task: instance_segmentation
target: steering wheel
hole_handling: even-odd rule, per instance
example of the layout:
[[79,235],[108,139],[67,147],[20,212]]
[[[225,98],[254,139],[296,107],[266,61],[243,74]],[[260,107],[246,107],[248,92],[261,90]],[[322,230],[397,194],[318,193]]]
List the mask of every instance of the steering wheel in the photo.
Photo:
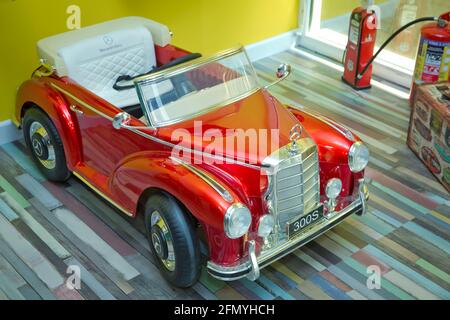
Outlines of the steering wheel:
[[202,57],[203,56],[199,53],[190,53],[192,54],[185,55],[170,61],[168,63],[156,68],[156,69],[151,71],[151,73],[156,71],[160,71],[189,61]]
[[113,86],[114,89],[118,91],[126,90],[130,89],[134,87],[134,85],[121,85],[118,83],[125,81],[131,81],[139,77],[143,76],[159,71],[164,70],[177,65],[196,59],[203,56],[199,53],[191,53],[172,60],[166,64],[154,68],[149,72],[142,74],[134,76],[124,75],[118,77]]

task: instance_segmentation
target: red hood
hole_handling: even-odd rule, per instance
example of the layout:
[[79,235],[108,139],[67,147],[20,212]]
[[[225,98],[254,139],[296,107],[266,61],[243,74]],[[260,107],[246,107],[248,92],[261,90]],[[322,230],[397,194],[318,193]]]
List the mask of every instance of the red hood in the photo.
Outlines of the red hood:
[[[264,90],[260,90],[255,93],[243,99],[196,118],[168,127],[161,128],[158,133],[159,137],[174,144],[223,157],[231,158],[252,164],[259,165],[265,157],[290,142],[289,138],[292,127],[300,122],[286,108]],[[304,131],[301,136],[305,138],[308,134]],[[239,140],[245,142],[239,144]]]

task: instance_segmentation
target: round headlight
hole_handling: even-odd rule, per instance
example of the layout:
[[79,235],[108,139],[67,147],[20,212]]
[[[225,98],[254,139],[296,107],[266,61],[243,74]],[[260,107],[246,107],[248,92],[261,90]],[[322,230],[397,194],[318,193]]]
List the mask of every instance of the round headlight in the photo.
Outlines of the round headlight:
[[349,162],[349,166],[352,172],[359,172],[363,170],[367,166],[369,159],[369,151],[368,149],[362,142],[358,141],[351,146],[349,153],[348,160]]
[[330,199],[336,199],[339,195],[341,193],[342,187],[342,182],[341,180],[337,178],[334,178],[329,180],[326,186],[325,192],[327,197]]
[[258,235],[261,237],[265,238],[269,236],[273,229],[275,224],[275,221],[272,215],[268,214],[267,214],[263,216],[262,216],[259,221],[258,231]]
[[239,203],[235,203],[229,207],[225,215],[224,222],[224,228],[226,233],[228,237],[232,239],[236,239],[242,237],[248,230],[250,226],[251,222],[251,214],[248,208],[243,205],[244,204]]

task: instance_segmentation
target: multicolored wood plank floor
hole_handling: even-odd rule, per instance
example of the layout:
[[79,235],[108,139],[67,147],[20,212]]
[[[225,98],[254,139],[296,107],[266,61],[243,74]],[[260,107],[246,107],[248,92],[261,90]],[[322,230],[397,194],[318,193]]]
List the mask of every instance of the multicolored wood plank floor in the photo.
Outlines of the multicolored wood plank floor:
[[[371,150],[372,158],[367,172],[371,194],[369,213],[363,217],[352,217],[324,235],[294,253],[263,270],[260,279],[255,282],[244,280],[228,283],[213,279],[204,272],[198,284],[189,290],[174,289],[167,285],[154,266],[140,220],[132,221],[123,216],[76,179],[72,178],[65,184],[50,183],[36,170],[21,140],[0,147],[0,299],[450,299],[449,252],[450,196],[436,181],[405,144],[409,115],[408,102],[376,88],[366,92],[355,92],[340,82],[340,72],[292,52],[285,52],[255,63],[263,82],[270,81],[276,66],[282,62],[292,63],[295,72],[290,78],[274,88],[272,92],[285,102],[322,113],[346,125],[365,140]],[[80,267],[83,282],[80,290],[68,290],[65,284],[68,277],[67,268],[74,265]],[[367,266],[378,265],[382,273],[381,289],[367,289]]]

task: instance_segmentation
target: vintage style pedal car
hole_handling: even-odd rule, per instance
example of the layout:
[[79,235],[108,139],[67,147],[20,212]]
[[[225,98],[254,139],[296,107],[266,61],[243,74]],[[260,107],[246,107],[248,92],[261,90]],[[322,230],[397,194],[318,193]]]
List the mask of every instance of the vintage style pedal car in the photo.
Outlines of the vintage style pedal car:
[[[364,214],[369,191],[364,182],[364,170],[368,162],[368,150],[359,139],[344,127],[318,114],[311,114],[282,104],[260,85],[254,70],[243,48],[232,49],[207,58],[170,45],[171,34],[166,26],[143,18],[127,17],[40,40],[38,50],[42,64],[18,90],[15,123],[23,129],[25,140],[38,167],[51,181],[64,181],[73,174],[129,217],[143,215],[151,249],[164,277],[175,286],[188,287],[197,281],[205,255],[208,273],[220,279],[232,280],[247,276],[253,280],[258,278],[261,268],[286,255],[330,229],[352,214]],[[290,66],[282,65],[277,71],[278,82],[290,74]]]

